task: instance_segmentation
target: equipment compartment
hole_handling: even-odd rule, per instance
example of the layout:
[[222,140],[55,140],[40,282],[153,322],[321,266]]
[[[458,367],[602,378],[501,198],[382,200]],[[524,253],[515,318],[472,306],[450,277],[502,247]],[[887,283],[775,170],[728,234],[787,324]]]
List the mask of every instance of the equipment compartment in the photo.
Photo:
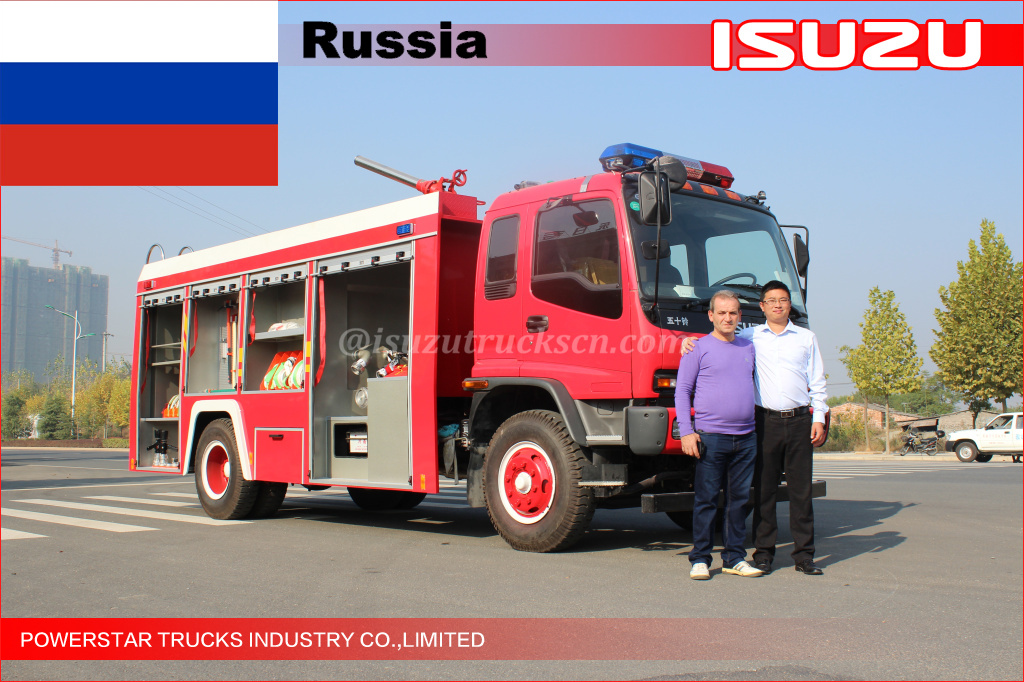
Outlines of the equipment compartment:
[[238,310],[239,298],[237,293],[194,298],[191,304],[188,328],[188,353],[186,390],[189,394],[233,391],[237,385],[238,358]]
[[[293,280],[278,284],[262,284],[263,277],[252,276],[249,282],[258,282],[247,291],[248,306],[246,311],[247,337],[245,355],[244,391],[277,390],[301,390],[304,386],[305,359],[303,355],[306,313],[305,308],[305,279]],[[289,371],[294,373],[291,383],[283,376],[277,386],[265,382],[272,366],[277,365],[288,357],[292,359]],[[289,322],[295,326],[277,330],[276,325]]]

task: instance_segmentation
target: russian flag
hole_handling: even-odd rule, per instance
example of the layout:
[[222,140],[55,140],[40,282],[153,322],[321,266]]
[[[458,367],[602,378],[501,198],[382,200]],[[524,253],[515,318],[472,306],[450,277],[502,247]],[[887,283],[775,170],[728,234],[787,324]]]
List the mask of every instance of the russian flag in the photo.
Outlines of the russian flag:
[[192,1],[188,0],[40,1],[0,1],[0,185],[277,185],[278,61],[277,1],[273,0]]

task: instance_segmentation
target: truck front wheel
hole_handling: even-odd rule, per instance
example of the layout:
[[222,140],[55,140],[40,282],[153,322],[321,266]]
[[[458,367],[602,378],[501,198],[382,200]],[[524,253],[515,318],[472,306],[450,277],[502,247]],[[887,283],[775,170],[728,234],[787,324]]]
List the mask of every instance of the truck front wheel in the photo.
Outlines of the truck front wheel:
[[580,486],[585,459],[578,445],[572,440],[560,415],[554,412],[535,410],[514,415],[500,426],[492,438],[485,459],[483,477],[486,507],[494,528],[510,546],[520,551],[549,552],[564,549],[575,543],[587,529],[595,509],[595,502],[592,490]]
[[258,482],[244,480],[233,428],[229,419],[218,419],[207,426],[199,441],[197,452],[198,461],[195,467],[195,477],[197,492],[203,508],[210,517],[218,519],[241,519],[249,514],[255,502],[259,486]]
[[978,451],[976,446],[970,441],[967,441],[957,444],[955,451],[957,459],[962,462],[973,462],[978,456]]

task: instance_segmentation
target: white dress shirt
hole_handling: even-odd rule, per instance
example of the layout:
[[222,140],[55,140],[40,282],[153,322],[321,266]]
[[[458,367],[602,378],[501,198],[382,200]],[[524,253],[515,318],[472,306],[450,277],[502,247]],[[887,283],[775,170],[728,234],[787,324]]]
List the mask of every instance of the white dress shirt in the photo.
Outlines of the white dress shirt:
[[824,423],[829,408],[826,403],[826,382],[818,343],[814,333],[788,321],[786,328],[778,335],[766,324],[745,328],[737,334],[753,342],[755,350],[755,384],[757,404],[770,410],[781,411],[809,405],[813,408],[813,422]]

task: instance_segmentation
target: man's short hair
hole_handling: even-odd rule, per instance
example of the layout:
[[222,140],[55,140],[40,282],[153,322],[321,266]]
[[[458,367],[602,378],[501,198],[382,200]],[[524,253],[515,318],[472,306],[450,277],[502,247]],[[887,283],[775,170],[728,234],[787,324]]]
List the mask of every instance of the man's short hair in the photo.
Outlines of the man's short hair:
[[791,297],[791,292],[788,286],[782,282],[775,279],[764,284],[761,289],[760,297],[760,301],[764,302],[767,292],[774,290],[785,290],[787,297]]
[[740,299],[736,292],[726,289],[717,291],[711,298],[710,303],[710,310],[715,311],[715,301],[718,299],[728,299],[735,300],[739,306]]

